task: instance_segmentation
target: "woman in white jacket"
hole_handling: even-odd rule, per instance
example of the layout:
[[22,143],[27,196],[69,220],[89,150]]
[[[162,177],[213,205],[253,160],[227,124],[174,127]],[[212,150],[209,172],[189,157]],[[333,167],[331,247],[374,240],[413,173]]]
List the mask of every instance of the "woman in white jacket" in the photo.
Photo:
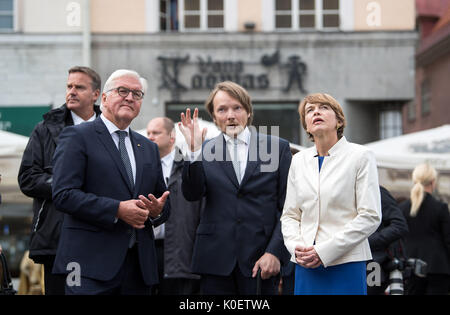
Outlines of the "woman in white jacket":
[[373,153],[362,146],[348,142],[343,134],[346,121],[340,104],[330,95],[321,93],[308,95],[299,105],[299,113],[303,127],[316,145],[298,153],[293,157],[288,177],[286,200],[281,218],[282,230],[285,244],[292,256],[291,260],[296,264],[294,294],[367,294],[366,275],[366,261],[372,259],[368,238],[377,228],[381,221],[381,204],[376,163]]

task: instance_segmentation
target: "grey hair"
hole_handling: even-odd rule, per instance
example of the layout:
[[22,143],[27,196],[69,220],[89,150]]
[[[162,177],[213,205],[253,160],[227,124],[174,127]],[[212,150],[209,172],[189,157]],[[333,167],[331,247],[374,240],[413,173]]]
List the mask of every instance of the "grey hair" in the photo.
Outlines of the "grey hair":
[[[122,77],[127,77],[125,76],[136,78],[140,82],[142,90],[145,96],[148,87],[147,80],[139,75],[136,71],[125,69],[121,69],[114,71],[109,77],[105,83],[103,90],[103,93],[108,93],[106,92],[114,88],[114,81]],[[103,106],[103,99],[102,101],[102,108]]]

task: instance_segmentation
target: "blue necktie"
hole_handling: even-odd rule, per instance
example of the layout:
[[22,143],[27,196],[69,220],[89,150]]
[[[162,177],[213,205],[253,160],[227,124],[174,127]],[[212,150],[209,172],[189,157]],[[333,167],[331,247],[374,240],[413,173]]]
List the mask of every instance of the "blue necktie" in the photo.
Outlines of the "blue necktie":
[[[134,182],[131,164],[125,144],[125,137],[127,136],[127,132],[125,131],[117,130],[116,133],[118,134],[119,138],[119,150],[121,158],[126,170],[132,189],[133,191],[134,189]],[[129,248],[133,247],[134,244],[136,240],[136,232],[134,228],[133,227],[131,234],[129,245]]]

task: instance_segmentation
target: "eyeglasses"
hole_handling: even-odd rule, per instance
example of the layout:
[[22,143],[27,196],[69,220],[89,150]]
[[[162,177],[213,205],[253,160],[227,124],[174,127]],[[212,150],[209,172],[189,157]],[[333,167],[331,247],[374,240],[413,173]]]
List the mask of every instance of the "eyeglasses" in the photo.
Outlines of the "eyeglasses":
[[128,96],[131,91],[132,95],[132,96],[134,100],[139,100],[143,99],[144,95],[144,94],[142,91],[138,90],[132,90],[125,87],[119,87],[108,90],[107,92],[109,92],[113,90],[116,90],[119,95],[124,98]]

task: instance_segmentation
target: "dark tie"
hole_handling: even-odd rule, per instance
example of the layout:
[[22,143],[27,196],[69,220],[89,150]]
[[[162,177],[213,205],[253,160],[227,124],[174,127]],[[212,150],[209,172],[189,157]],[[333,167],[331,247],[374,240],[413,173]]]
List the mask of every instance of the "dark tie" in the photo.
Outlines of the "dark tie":
[[119,130],[115,132],[119,135],[119,149],[122,161],[123,161],[131,186],[134,190],[134,183],[132,169],[131,164],[127,150],[125,144],[125,139],[127,135],[127,133],[128,132]]
[[[125,131],[117,130],[116,133],[118,134],[119,138],[119,150],[121,158],[126,170],[132,189],[133,191],[134,189],[134,183],[132,169],[131,164],[125,144],[125,137],[127,136],[127,132]],[[133,227],[132,231],[129,244],[129,248],[133,247],[134,244],[136,240],[136,232],[134,228]]]
[[165,177],[166,188],[167,187],[168,188],[169,181],[169,177]]

